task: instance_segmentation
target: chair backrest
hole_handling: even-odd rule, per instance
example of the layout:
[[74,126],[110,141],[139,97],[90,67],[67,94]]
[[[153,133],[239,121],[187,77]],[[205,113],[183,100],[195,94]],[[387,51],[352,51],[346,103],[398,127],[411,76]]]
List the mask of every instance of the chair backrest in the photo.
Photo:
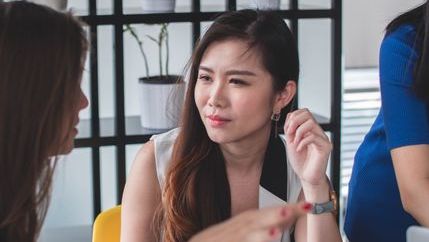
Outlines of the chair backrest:
[[94,223],[93,228],[93,235],[92,242],[120,242],[121,214],[121,206],[117,206],[112,208],[111,208],[100,213],[97,217]]

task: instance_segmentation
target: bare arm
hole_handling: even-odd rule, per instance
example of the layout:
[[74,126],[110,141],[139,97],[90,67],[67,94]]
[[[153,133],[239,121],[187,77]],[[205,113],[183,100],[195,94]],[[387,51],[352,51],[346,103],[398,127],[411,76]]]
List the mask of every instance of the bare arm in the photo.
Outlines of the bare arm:
[[152,223],[155,210],[157,206],[161,201],[161,193],[159,183],[156,174],[154,150],[154,145],[152,141],[147,142],[149,143],[144,144],[138,153],[133,163],[132,168],[126,183],[123,195],[122,203],[121,226],[121,242],[148,242],[155,241],[155,236],[152,230]]
[[[305,200],[310,203],[324,203],[330,200],[329,193],[329,183],[326,177],[326,172],[329,155],[332,149],[332,145],[324,132],[312,115],[308,109],[301,109],[288,114],[284,127],[285,133],[288,158],[293,169],[301,181],[302,187],[301,200]],[[302,242],[306,241],[315,242],[327,241],[332,242],[341,241],[341,237],[334,216],[330,213],[317,214],[319,215],[309,214],[301,218],[297,221],[295,235],[296,241]]]
[[428,208],[429,200],[429,145],[412,145],[398,148],[391,150],[391,155],[400,193],[402,204],[405,210],[409,213],[423,226],[429,227],[429,206]]

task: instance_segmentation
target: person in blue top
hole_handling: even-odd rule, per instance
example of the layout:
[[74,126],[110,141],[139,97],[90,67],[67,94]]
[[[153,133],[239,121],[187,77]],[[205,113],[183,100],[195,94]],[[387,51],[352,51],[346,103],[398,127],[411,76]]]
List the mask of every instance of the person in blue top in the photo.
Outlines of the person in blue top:
[[411,225],[420,225],[429,227],[429,96],[429,20],[429,6],[427,2],[422,5],[397,17],[387,26],[386,35],[381,45],[380,54],[380,81],[382,104],[379,114],[356,154],[352,175],[349,185],[349,195],[344,228],[349,241],[384,242],[406,241],[406,229]]

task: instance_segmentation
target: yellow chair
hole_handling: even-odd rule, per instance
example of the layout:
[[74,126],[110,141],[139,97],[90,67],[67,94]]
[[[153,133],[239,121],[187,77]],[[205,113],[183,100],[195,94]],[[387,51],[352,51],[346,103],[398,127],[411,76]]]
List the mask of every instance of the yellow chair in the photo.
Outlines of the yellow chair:
[[93,233],[92,242],[120,242],[121,214],[121,205],[114,207],[104,211],[99,214],[96,219],[93,226]]

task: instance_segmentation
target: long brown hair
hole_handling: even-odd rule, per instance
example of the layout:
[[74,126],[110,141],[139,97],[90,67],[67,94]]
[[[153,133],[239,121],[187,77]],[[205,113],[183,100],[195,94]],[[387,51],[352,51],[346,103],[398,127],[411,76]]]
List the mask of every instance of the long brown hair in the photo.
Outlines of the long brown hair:
[[48,205],[54,163],[50,157],[60,153],[68,135],[63,133],[72,129],[73,125],[70,116],[71,111],[75,110],[80,92],[80,80],[87,43],[81,23],[69,14],[57,12],[49,8],[26,2],[0,3],[0,241],[7,242],[35,241],[39,233]]
[[429,5],[427,0],[425,3],[419,6],[400,15],[390,22],[386,28],[386,34],[388,35],[400,26],[404,24],[413,24],[416,28],[416,40],[413,47],[420,53],[416,61],[413,75],[414,75],[413,89],[418,97],[427,102],[429,102],[429,31]]
[[[171,164],[167,172],[165,186],[163,191],[162,202],[155,216],[155,234],[160,236],[162,241],[186,241],[197,232],[213,224],[223,221],[231,216],[231,205],[230,190],[223,156],[218,145],[209,139],[195,103],[194,93],[200,62],[204,53],[210,44],[214,42],[234,38],[246,41],[249,45],[249,49],[254,48],[262,54],[262,61],[264,66],[272,76],[273,82],[273,90],[278,91],[283,90],[289,80],[298,81],[299,71],[299,63],[297,49],[293,36],[282,18],[271,12],[248,10],[239,11],[226,13],[217,18],[207,31],[196,47],[189,65],[189,82],[180,125],[181,129],[174,146]],[[290,109],[289,105],[281,111],[283,120]]]

